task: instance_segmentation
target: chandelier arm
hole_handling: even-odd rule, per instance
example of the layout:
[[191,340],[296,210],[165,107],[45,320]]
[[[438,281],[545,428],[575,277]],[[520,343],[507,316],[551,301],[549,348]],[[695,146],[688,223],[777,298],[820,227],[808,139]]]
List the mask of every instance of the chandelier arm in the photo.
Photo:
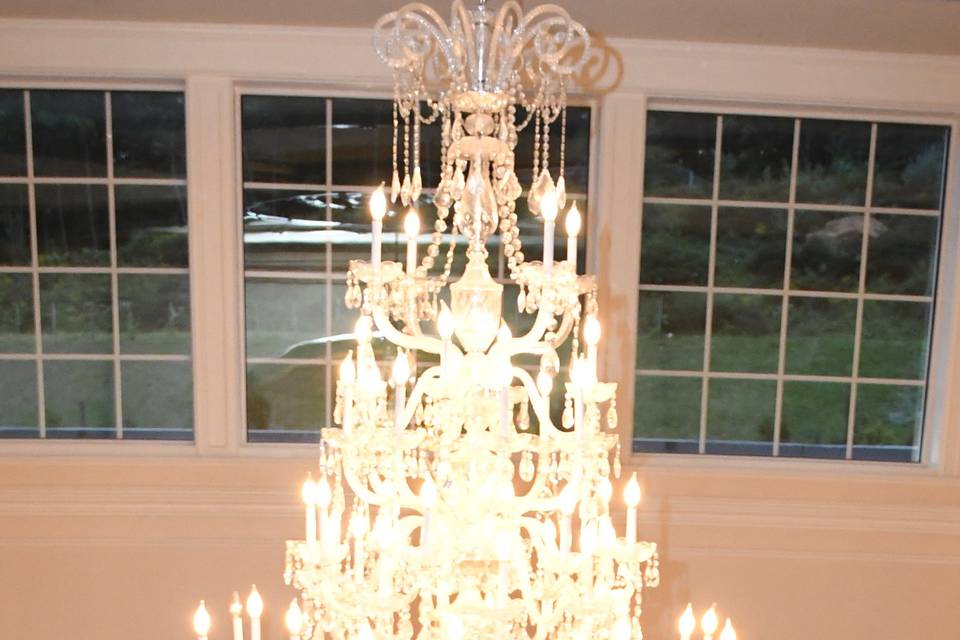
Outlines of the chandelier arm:
[[575,317],[571,310],[569,309],[565,311],[565,312],[558,329],[555,333],[554,339],[549,343],[551,347],[555,348],[564,343],[569,336],[573,326]]
[[441,51],[451,71],[455,75],[461,69],[452,44],[455,40],[448,27],[440,15],[429,6],[423,3],[416,2],[384,15],[374,24],[374,47],[381,60],[392,68],[397,70],[411,66],[422,67],[429,53],[429,47],[416,49],[411,46],[412,40],[409,34],[405,36],[401,29],[405,25],[422,28],[423,32],[416,35],[428,35]]
[[505,50],[509,42],[510,37],[523,17],[523,10],[519,3],[514,0],[507,0],[501,7],[497,15],[496,21],[491,38],[491,46],[488,57],[487,68],[496,70],[494,77],[496,86],[501,88],[508,79],[506,72],[512,67],[509,63],[513,61]]
[[[550,70],[562,76],[570,75],[580,69],[587,60],[590,44],[589,34],[583,25],[573,20],[567,11],[555,4],[545,4],[537,7],[527,14],[516,30],[517,37],[514,38],[513,57],[520,58],[525,48],[531,44],[538,60],[547,65]],[[561,65],[562,60],[578,46],[582,46],[583,50],[569,64]],[[550,33],[551,27],[561,27],[562,40],[558,42]]]
[[433,380],[440,376],[441,370],[440,366],[433,366],[424,371],[418,378],[404,407],[401,424],[409,424],[423,395],[424,395],[426,386]]
[[545,437],[553,438],[561,433],[553,424],[549,414],[549,405],[541,394],[529,372],[519,367],[513,367],[513,375],[521,380],[531,400],[531,404],[540,424],[540,436]]
[[[377,328],[390,343],[409,349],[419,350],[440,355],[443,350],[443,342],[439,339],[428,336],[412,336],[399,331],[391,322],[382,307],[375,307],[372,313],[373,320]],[[455,346],[451,351],[459,351]]]
[[466,70],[478,69],[477,50],[473,25],[469,13],[464,6],[461,0],[454,0],[451,9],[451,24],[456,35],[458,25],[460,28],[460,34],[462,37],[462,42],[458,43],[454,38],[453,42],[462,45],[462,49],[458,52],[462,55],[468,56]]
[[538,313],[533,326],[526,334],[518,338],[511,339],[508,344],[508,350],[511,355],[526,353],[530,353],[540,341],[553,319],[553,312],[546,303],[538,309]]

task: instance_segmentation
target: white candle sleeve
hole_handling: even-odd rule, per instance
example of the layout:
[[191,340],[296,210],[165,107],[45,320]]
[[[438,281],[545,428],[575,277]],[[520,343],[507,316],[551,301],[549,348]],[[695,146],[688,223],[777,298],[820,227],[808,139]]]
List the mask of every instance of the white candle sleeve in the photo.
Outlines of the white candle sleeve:
[[554,258],[554,233],[555,223],[551,220],[544,220],[544,227],[543,263],[545,272],[549,274],[552,270]]
[[373,236],[371,246],[371,264],[375,269],[379,269],[381,263],[382,237],[382,233],[383,225],[382,220],[378,220],[374,219],[372,223]]
[[578,236],[572,235],[567,237],[567,261],[572,264],[574,273],[577,271],[577,260],[578,240]]

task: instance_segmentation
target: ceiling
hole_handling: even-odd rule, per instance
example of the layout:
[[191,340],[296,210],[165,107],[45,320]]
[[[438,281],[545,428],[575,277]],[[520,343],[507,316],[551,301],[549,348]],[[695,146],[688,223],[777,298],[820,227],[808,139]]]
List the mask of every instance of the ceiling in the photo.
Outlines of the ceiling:
[[[960,0],[556,0],[595,33],[608,37],[619,37],[817,47],[882,51],[960,55]],[[381,14],[399,6],[403,0],[0,0],[0,17],[179,22],[264,24],[310,26],[315,25],[369,27]],[[446,16],[450,2],[446,0],[426,0]],[[521,2],[528,7],[539,3],[531,0]]]

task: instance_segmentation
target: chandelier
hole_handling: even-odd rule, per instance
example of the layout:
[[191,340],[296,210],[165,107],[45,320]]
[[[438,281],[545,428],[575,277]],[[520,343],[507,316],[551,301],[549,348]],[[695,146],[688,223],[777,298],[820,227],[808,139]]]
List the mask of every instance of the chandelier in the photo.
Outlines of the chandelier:
[[[345,303],[358,311],[355,347],[340,364],[333,419],[341,428],[322,431],[317,478],[304,483],[305,540],[287,541],[285,580],[299,592],[286,615],[291,638],[306,640],[641,639],[641,590],[659,583],[657,545],[637,539],[639,488],[635,473],[625,485],[626,524],[620,536],[612,520],[613,481],[621,475],[615,384],[598,379],[597,352],[601,335],[595,277],[577,273],[577,239],[582,223],[576,203],[567,202],[564,167],[567,86],[588,57],[589,35],[558,5],[542,5],[525,14],[514,0],[494,11],[482,1],[470,6],[454,0],[449,24],[427,5],[415,3],[383,16],[373,29],[376,52],[393,71],[393,175],[369,199],[373,233],[370,259],[350,262]],[[418,253],[424,190],[420,168],[421,126],[439,125],[441,173],[431,200],[436,214],[425,256]],[[403,225],[407,241],[405,262],[382,260],[383,220],[391,202],[407,210]],[[525,259],[515,204],[520,197],[543,225],[542,260]],[[518,299],[503,300],[503,287],[489,273],[487,243],[497,232]],[[514,159],[520,130],[533,128],[533,182],[521,186]],[[515,336],[501,318],[505,303],[532,317],[530,330]],[[254,640],[260,640],[262,601],[254,588],[247,605]],[[381,369],[372,345],[376,337],[391,344],[392,366]],[[554,257],[555,227],[562,214],[567,239],[565,260]],[[194,618],[198,637],[205,639],[211,622],[203,604]],[[234,597],[234,640],[242,640],[241,605]],[[679,625],[683,638],[692,638],[690,609]],[[702,624],[705,637],[711,638],[717,626],[715,613]],[[557,351],[569,341],[572,355],[563,363]],[[551,128],[559,129],[559,149],[550,148]],[[550,413],[553,396],[563,403],[558,417]],[[457,254],[463,252],[466,263],[454,273]],[[722,639],[736,638],[731,626]]]

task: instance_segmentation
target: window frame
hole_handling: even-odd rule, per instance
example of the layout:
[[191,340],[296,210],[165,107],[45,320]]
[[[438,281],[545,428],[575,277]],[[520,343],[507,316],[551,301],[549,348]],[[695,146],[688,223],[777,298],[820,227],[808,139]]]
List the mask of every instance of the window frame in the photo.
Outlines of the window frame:
[[[115,186],[174,186],[189,190],[189,166],[181,178],[115,177],[112,108],[112,94],[120,92],[183,93],[186,113],[186,84],[176,79],[103,81],[95,79],[50,80],[34,77],[21,79],[0,76],[0,89],[23,91],[26,155],[25,175],[0,177],[1,184],[22,184],[27,187],[30,234],[30,264],[0,267],[0,273],[21,273],[31,277],[35,350],[32,354],[5,354],[4,360],[36,363],[38,426],[36,437],[0,439],[0,449],[10,446],[13,451],[30,453],[36,450],[51,449],[55,452],[89,451],[110,453],[116,443],[131,451],[180,451],[191,446],[196,435],[196,414],[194,397],[193,437],[181,439],[123,439],[122,362],[185,362],[191,364],[191,376],[195,376],[192,356],[196,339],[191,311],[190,351],[185,354],[141,354],[121,352],[119,278],[127,275],[191,276],[192,266],[180,267],[167,266],[149,267],[120,265],[116,221],[117,207]],[[32,128],[31,97],[35,91],[84,91],[102,94],[104,99],[105,153],[105,174],[101,176],[39,176],[35,174]],[[45,266],[39,263],[36,187],[70,185],[102,187],[106,190],[109,262],[94,266]],[[49,352],[42,349],[43,333],[40,294],[40,276],[46,274],[91,274],[107,276],[110,280],[111,296],[111,352],[90,354]],[[110,363],[113,377],[114,438],[51,438],[46,432],[43,367],[45,361],[102,362]],[[188,243],[192,220],[188,203]]]
[[[348,190],[352,192],[373,193],[375,186],[338,184],[333,179],[333,143],[332,139],[333,103],[338,98],[355,99],[392,100],[392,93],[374,88],[360,89],[312,87],[283,83],[236,82],[233,87],[235,118],[235,141],[237,152],[234,157],[238,204],[238,213],[242,206],[244,189],[252,188],[321,189],[329,194],[338,191]],[[324,183],[264,183],[243,180],[242,135],[242,99],[247,96],[307,97],[326,100],[326,179]],[[244,262],[244,254],[242,221],[239,217],[237,250],[241,267],[238,315],[243,336],[241,340],[242,366],[238,383],[241,395],[241,450],[252,452],[274,448],[279,453],[297,445],[315,448],[317,444],[291,441],[252,441],[248,438],[247,405],[247,376],[245,288],[247,275],[256,278],[278,277],[294,280],[322,281],[331,296],[331,284],[339,281],[346,276],[327,269],[323,272],[267,271],[246,270]],[[586,194],[572,193],[568,197],[587,196],[595,191],[599,142],[596,137],[600,115],[599,101],[596,96],[573,94],[567,99],[570,107],[589,107],[591,112],[589,172]],[[595,250],[591,239],[597,228],[597,214],[591,214],[589,206],[584,230],[586,234],[585,258],[588,272],[595,271]],[[316,358],[292,363],[326,367],[325,387],[329,399],[335,391],[336,362]],[[258,357],[253,359],[266,364],[284,364],[278,358]],[[505,285],[510,284],[509,278],[493,275],[496,281]],[[505,266],[502,251],[499,255],[499,272],[504,273]],[[332,410],[327,412],[325,429],[332,426]],[[434,193],[435,185],[424,185],[423,193]],[[389,181],[389,176],[383,176],[383,181]]]
[[[960,292],[956,273],[960,265],[960,249],[957,239],[960,234],[960,184],[960,116],[913,109],[879,109],[844,105],[788,104],[756,102],[701,96],[676,96],[646,94],[635,99],[634,105],[643,105],[639,123],[635,124],[633,139],[640,141],[635,157],[639,165],[635,171],[639,184],[634,191],[636,214],[627,228],[619,229],[625,254],[635,257],[634,264],[628,265],[634,290],[639,292],[640,245],[644,198],[643,180],[647,113],[652,110],[731,115],[754,115],[797,119],[816,118],[883,123],[925,124],[950,127],[950,134],[946,148],[945,180],[936,287],[932,298],[934,302],[922,438],[918,463],[889,462],[851,459],[826,459],[693,453],[661,453],[633,452],[633,421],[620,433],[626,468],[653,468],[674,471],[693,470],[734,474],[745,470],[752,473],[853,475],[909,477],[925,478],[960,472],[960,458],[955,450],[960,443],[960,425],[947,423],[947,417],[960,411],[960,396],[947,390],[957,386],[956,364],[951,363],[950,353],[960,334],[960,320],[956,309]],[[634,415],[634,372],[626,372],[636,365],[614,365],[609,375],[619,383],[619,399],[630,416]],[[638,296],[634,295],[626,315],[627,334],[616,350],[622,353],[636,354]],[[614,288],[621,294],[628,283],[626,275],[617,275],[607,294]],[[715,194],[697,204],[713,205]],[[616,352],[608,347],[606,361],[610,363]],[[862,209],[876,210],[868,205]]]
[[[700,405],[698,452],[669,455],[724,455],[707,451],[708,380],[737,379],[776,382],[775,420],[771,454],[755,454],[762,458],[813,459],[840,462],[864,461],[876,464],[877,460],[854,458],[857,392],[862,386],[889,385],[923,388],[923,421],[918,426],[920,440],[916,456],[910,461],[895,461],[895,464],[924,463],[923,452],[929,429],[934,346],[941,303],[939,297],[941,268],[946,248],[942,227],[947,216],[946,197],[949,174],[949,144],[954,131],[949,119],[913,118],[908,114],[885,114],[878,118],[863,110],[832,112],[829,119],[838,122],[860,122],[869,125],[865,201],[860,205],[804,203],[796,198],[802,122],[826,119],[819,110],[814,117],[809,110],[796,110],[786,106],[758,110],[750,106],[715,105],[686,101],[667,101],[665,106],[655,101],[644,114],[644,119],[650,112],[697,113],[714,116],[716,124],[711,194],[703,197],[664,196],[642,196],[642,205],[688,205],[711,209],[711,225],[716,227],[716,217],[723,208],[784,211],[789,235],[796,212],[803,211],[864,214],[873,219],[877,216],[919,216],[938,219],[936,252],[937,270],[932,276],[935,286],[930,294],[875,293],[866,288],[869,265],[870,233],[863,233],[859,270],[860,285],[853,291],[826,291],[822,289],[793,287],[789,273],[785,273],[782,286],[758,287],[719,285],[713,282],[717,243],[710,243],[710,279],[701,285],[637,283],[639,296],[646,292],[692,292],[706,294],[707,329],[704,336],[704,352],[709,354],[714,330],[710,319],[717,295],[738,295],[765,296],[781,305],[777,369],[771,372],[735,372],[711,369],[706,358],[700,370],[650,369],[636,367],[636,376],[695,379],[703,383]],[[783,118],[792,122],[791,172],[789,178],[789,197],[782,201],[724,199],[718,194],[724,118],[736,115]],[[950,126],[950,137],[946,141],[942,172],[944,183],[940,209],[876,206],[873,202],[872,186],[876,175],[878,125],[888,123],[908,125]],[[787,306],[795,298],[846,300],[857,304],[854,335],[852,371],[849,375],[791,374],[785,370],[788,326]],[[859,373],[861,348],[863,344],[864,304],[871,301],[905,302],[929,305],[931,310],[929,341],[923,377],[915,380],[864,376]],[[850,384],[851,390],[846,429],[845,457],[781,456],[781,421],[785,383],[794,381]],[[787,257],[794,239],[787,236]],[[738,454],[727,457],[742,458],[753,454]],[[643,211],[641,207],[639,226],[643,226]],[[638,262],[643,252],[638,248]]]

